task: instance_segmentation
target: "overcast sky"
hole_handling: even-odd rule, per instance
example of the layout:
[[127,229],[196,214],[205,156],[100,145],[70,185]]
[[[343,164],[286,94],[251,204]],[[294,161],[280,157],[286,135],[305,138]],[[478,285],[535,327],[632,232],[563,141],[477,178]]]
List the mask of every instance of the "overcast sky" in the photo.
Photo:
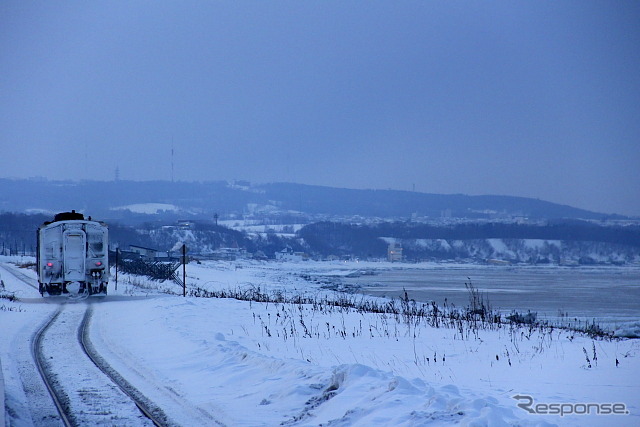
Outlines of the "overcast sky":
[[243,179],[258,183],[282,181],[352,188],[398,189],[434,193],[495,194],[533,197],[601,212],[640,215],[640,1],[252,1],[4,1],[0,2],[0,177],[114,180],[117,168],[122,180],[174,180],[198,181]]

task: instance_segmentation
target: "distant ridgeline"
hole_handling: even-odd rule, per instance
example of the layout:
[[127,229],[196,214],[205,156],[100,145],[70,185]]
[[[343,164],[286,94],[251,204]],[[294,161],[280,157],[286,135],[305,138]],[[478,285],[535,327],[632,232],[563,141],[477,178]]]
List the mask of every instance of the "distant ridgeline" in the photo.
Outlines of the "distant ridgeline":
[[[250,253],[260,252],[271,258],[286,247],[318,257],[333,255],[369,258],[385,258],[390,243],[400,244],[405,260],[492,259],[536,263],[631,263],[640,262],[640,227],[636,225],[618,226],[612,221],[605,226],[585,221],[625,220],[628,225],[638,222],[618,215],[606,215],[530,198],[503,196],[442,195],[390,190],[359,190],[283,183],[255,185],[245,181],[225,182],[110,181],[49,181],[42,179],[17,180],[0,178],[0,250],[4,253],[33,253],[35,249],[35,229],[55,213],[75,209],[109,224],[111,242],[123,248],[133,244],[167,251],[183,240],[193,253],[206,253],[221,248],[241,248]],[[259,224],[308,224],[297,233],[245,233],[218,225],[218,219],[238,219],[240,228],[244,219]],[[188,232],[174,226],[181,220],[192,220],[193,226]],[[10,214],[1,212],[50,212],[45,215]],[[427,220],[431,224],[440,220],[443,225],[426,225]],[[370,225],[349,225],[353,222]]]
[[640,226],[605,227],[583,221],[565,221],[540,225],[507,224],[501,223],[469,223],[446,226],[434,226],[412,223],[382,223],[375,225],[357,225],[326,222],[311,224],[304,227],[298,233],[304,240],[311,252],[323,255],[353,255],[364,258],[385,257],[389,243],[401,244],[405,260],[430,260],[463,259],[481,260],[494,259],[531,263],[557,263],[570,262],[584,264],[609,263],[619,264],[640,262]]
[[[624,218],[618,215],[607,215],[531,198],[507,196],[471,196],[459,194],[431,194],[408,191],[386,190],[361,190],[286,183],[262,184],[257,185],[242,181],[228,182],[109,181],[49,181],[42,179],[17,180],[0,179],[0,212],[60,212],[72,209],[91,213],[94,218],[140,223],[151,220],[211,219],[215,212],[222,217],[250,215],[254,217],[297,215],[326,220],[354,216],[392,220],[407,219],[413,216],[433,218],[449,217],[456,218],[487,219],[522,217],[532,219],[576,218],[595,220]],[[137,209],[133,205],[158,207],[151,214]]]

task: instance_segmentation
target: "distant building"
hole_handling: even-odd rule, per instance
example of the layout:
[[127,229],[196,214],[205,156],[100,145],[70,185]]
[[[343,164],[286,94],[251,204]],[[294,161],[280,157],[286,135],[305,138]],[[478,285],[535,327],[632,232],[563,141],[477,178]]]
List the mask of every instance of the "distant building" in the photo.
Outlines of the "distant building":
[[158,251],[158,250],[150,248],[143,247],[141,246],[130,245],[129,250],[131,252],[139,255],[140,257],[148,259],[155,259],[157,255]]
[[276,260],[281,261],[302,261],[306,259],[305,253],[301,252],[294,252],[289,246],[280,251],[275,253]]
[[388,244],[387,258],[389,262],[398,262],[403,260],[403,250],[401,245],[395,242]]
[[177,222],[177,226],[181,229],[193,229],[194,227],[194,222],[189,220],[178,220]]
[[239,259],[249,257],[245,249],[237,247],[237,243],[231,246],[233,247],[225,247],[214,250],[209,259],[224,260],[233,261]]

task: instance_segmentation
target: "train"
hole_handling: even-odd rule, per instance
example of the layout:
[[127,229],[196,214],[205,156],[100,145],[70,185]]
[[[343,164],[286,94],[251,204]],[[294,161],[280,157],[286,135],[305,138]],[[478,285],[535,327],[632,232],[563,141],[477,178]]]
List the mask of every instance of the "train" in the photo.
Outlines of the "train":
[[72,211],[55,214],[53,221],[47,221],[37,229],[37,267],[39,290],[42,296],[65,295],[106,295],[109,278],[108,239],[108,228],[105,223],[93,220],[89,216],[86,220],[83,214]]

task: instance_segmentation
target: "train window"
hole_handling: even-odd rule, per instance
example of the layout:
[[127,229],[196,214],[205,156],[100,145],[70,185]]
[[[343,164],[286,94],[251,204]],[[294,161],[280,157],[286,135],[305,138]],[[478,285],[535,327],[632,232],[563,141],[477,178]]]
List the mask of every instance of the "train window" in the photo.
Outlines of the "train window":
[[104,249],[103,248],[103,242],[99,241],[100,242],[90,242],[90,250],[95,254],[102,254]]
[[90,256],[97,257],[104,255],[103,233],[92,233],[94,234],[89,234],[88,239],[88,248]]
[[103,228],[89,224],[88,223],[86,227],[87,245],[87,256],[95,258],[102,258],[105,254],[105,232]]

